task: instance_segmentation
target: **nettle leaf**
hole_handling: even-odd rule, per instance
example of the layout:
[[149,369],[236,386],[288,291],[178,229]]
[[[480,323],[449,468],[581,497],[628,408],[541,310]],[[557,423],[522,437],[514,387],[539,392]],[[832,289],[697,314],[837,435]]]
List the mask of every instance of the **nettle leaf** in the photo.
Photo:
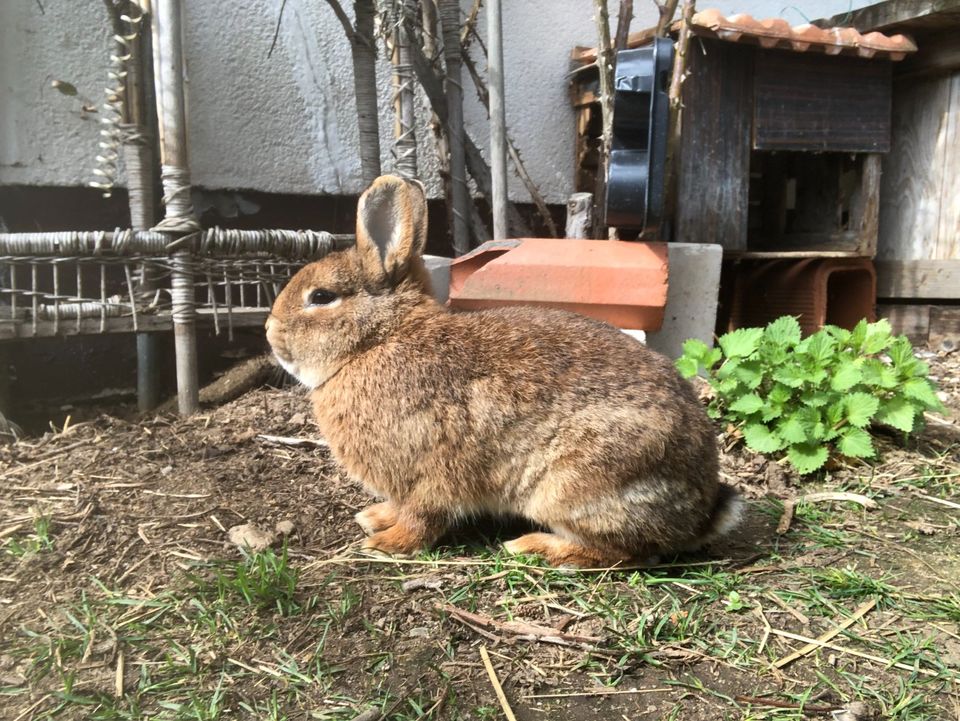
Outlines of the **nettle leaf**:
[[929,409],[934,410],[941,411],[945,408],[937,396],[934,386],[925,378],[914,378],[904,382],[903,391],[904,396],[913,400],[917,401]]
[[840,422],[844,420],[846,412],[846,397],[842,397],[828,406],[825,411],[825,416],[827,423],[831,426],[837,426]]
[[914,355],[912,346],[909,341],[905,336],[900,336],[894,340],[887,351],[892,361],[895,372],[902,377],[913,377],[915,369],[919,361]]
[[818,408],[827,405],[834,398],[834,394],[829,393],[825,391],[814,391],[809,393],[804,394],[801,399],[804,404],[814,408]]
[[759,411],[764,405],[763,400],[757,395],[752,393],[741,396],[728,407],[733,412],[749,415]]
[[768,394],[768,398],[772,403],[783,404],[790,400],[793,395],[793,390],[788,386],[779,384],[775,384]]
[[711,349],[706,358],[704,359],[703,364],[707,369],[711,369],[722,359],[722,351],[717,347]]
[[834,325],[824,325],[823,330],[831,335],[841,346],[845,346],[850,342],[852,334],[851,332],[847,330]]
[[788,450],[788,459],[800,474],[809,474],[821,468],[825,463],[828,457],[828,451],[826,447],[819,444],[804,443],[800,444],[791,445]]
[[801,338],[801,328],[796,318],[792,316],[782,316],[768,325],[764,331],[764,338],[774,344],[793,346],[800,342]]
[[804,424],[793,414],[782,421],[777,427],[777,433],[786,441],[791,444],[802,443],[807,440],[807,434],[804,428]]
[[712,384],[715,391],[722,396],[728,396],[733,394],[739,386],[739,381],[735,378],[727,378],[716,381]]
[[769,398],[765,402],[761,414],[762,421],[766,423],[783,415],[784,408],[783,404],[772,403]]
[[840,453],[846,456],[857,458],[873,458],[875,455],[875,450],[873,445],[871,436],[865,431],[859,428],[853,427],[848,427],[843,430],[837,443],[837,447]]
[[822,366],[831,359],[835,352],[836,346],[836,340],[827,333],[820,331],[806,338],[797,348],[807,355],[815,362],[817,366]]
[[741,328],[721,336],[718,340],[718,342],[724,353],[728,358],[744,358],[752,354],[758,347],[764,331],[760,328]]
[[895,396],[881,404],[876,417],[877,421],[902,431],[909,433],[913,430],[916,410],[909,400],[900,396]]
[[891,389],[896,387],[898,383],[897,377],[895,371],[880,360],[873,358],[864,359],[861,369],[862,373],[862,382],[868,386],[886,389]]
[[849,340],[850,346],[856,350],[860,351],[867,337],[869,324],[865,319],[861,319],[856,325],[851,333]]
[[741,361],[735,358],[729,358],[717,369],[716,374],[718,378],[723,379],[727,378],[733,375],[734,371],[738,368]]
[[832,390],[839,392],[846,391],[859,383],[862,377],[862,372],[860,367],[862,363],[852,359],[844,359],[837,367],[830,380],[830,386]]
[[699,362],[703,361],[709,353],[709,347],[701,340],[693,338],[685,341],[682,345],[683,355]]
[[699,365],[698,361],[691,357],[685,355],[678,358],[675,362],[675,366],[683,378],[690,378],[698,374]]
[[773,376],[774,380],[790,388],[798,388],[804,384],[807,379],[807,375],[802,368],[794,364],[783,365],[775,369]]
[[888,320],[882,319],[881,320],[867,326],[866,332],[866,336],[862,345],[861,350],[868,355],[872,355],[880,352],[884,350],[888,347],[892,340],[891,336],[892,330]]
[[745,426],[743,430],[744,438],[748,446],[753,450],[760,453],[772,453],[780,450],[783,446],[783,441],[779,436],[772,432],[764,425],[760,423],[750,423]]
[[763,379],[763,367],[760,361],[744,361],[734,370],[733,375],[750,389],[755,389],[760,385]]
[[879,399],[872,395],[862,392],[856,392],[845,396],[844,401],[847,422],[852,426],[861,428],[867,426],[877,411],[880,405]]

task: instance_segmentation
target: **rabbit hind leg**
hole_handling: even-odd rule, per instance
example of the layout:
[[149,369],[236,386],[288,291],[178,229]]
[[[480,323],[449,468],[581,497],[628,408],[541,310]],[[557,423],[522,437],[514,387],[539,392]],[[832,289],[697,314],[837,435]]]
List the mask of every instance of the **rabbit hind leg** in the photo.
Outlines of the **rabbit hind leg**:
[[540,555],[551,565],[558,567],[563,566],[581,568],[606,568],[629,561],[631,555],[612,549],[606,550],[586,546],[553,533],[533,532],[504,543],[504,548],[513,555],[518,553]]

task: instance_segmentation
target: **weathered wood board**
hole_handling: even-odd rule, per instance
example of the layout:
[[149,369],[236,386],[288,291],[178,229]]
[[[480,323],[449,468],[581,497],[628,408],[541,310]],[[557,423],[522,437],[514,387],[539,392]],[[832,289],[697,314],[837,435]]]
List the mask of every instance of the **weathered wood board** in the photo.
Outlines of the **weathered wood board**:
[[892,70],[890,61],[828,56],[823,54],[768,51],[758,57],[755,69],[753,147],[758,150],[784,150],[886,153],[890,146],[890,115],[892,91]]
[[746,250],[752,95],[753,48],[718,41],[700,40],[691,43],[689,75],[683,85],[683,102],[688,111],[683,113],[678,185],[677,240],[683,242],[718,243],[727,251]]
[[912,79],[896,82],[893,109],[893,140],[891,151],[883,160],[879,230],[878,258],[911,260],[960,258],[958,239],[960,232],[960,197],[955,184],[960,175],[960,130],[960,74],[955,76]]
[[877,260],[875,264],[877,275],[877,298],[912,298],[960,299],[960,259],[952,260]]

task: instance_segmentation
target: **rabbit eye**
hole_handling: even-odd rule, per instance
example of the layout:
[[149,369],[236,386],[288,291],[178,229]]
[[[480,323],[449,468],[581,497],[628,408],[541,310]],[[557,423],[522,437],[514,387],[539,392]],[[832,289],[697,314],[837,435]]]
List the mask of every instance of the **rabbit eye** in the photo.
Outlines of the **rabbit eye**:
[[329,305],[339,298],[337,294],[331,291],[323,289],[318,289],[311,292],[308,298],[308,305],[313,306],[322,306]]

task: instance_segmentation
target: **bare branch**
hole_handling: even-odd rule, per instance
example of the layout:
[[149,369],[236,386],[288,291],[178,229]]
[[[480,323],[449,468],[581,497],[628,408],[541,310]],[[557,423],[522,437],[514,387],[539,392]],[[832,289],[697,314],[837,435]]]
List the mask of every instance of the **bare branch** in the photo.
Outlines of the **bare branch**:
[[626,48],[628,42],[629,30],[633,15],[633,0],[621,0],[619,9],[617,26],[613,46],[618,50]]
[[665,3],[656,3],[658,8],[659,18],[656,29],[656,36],[667,36],[670,26],[678,4],[678,0],[665,0]]

